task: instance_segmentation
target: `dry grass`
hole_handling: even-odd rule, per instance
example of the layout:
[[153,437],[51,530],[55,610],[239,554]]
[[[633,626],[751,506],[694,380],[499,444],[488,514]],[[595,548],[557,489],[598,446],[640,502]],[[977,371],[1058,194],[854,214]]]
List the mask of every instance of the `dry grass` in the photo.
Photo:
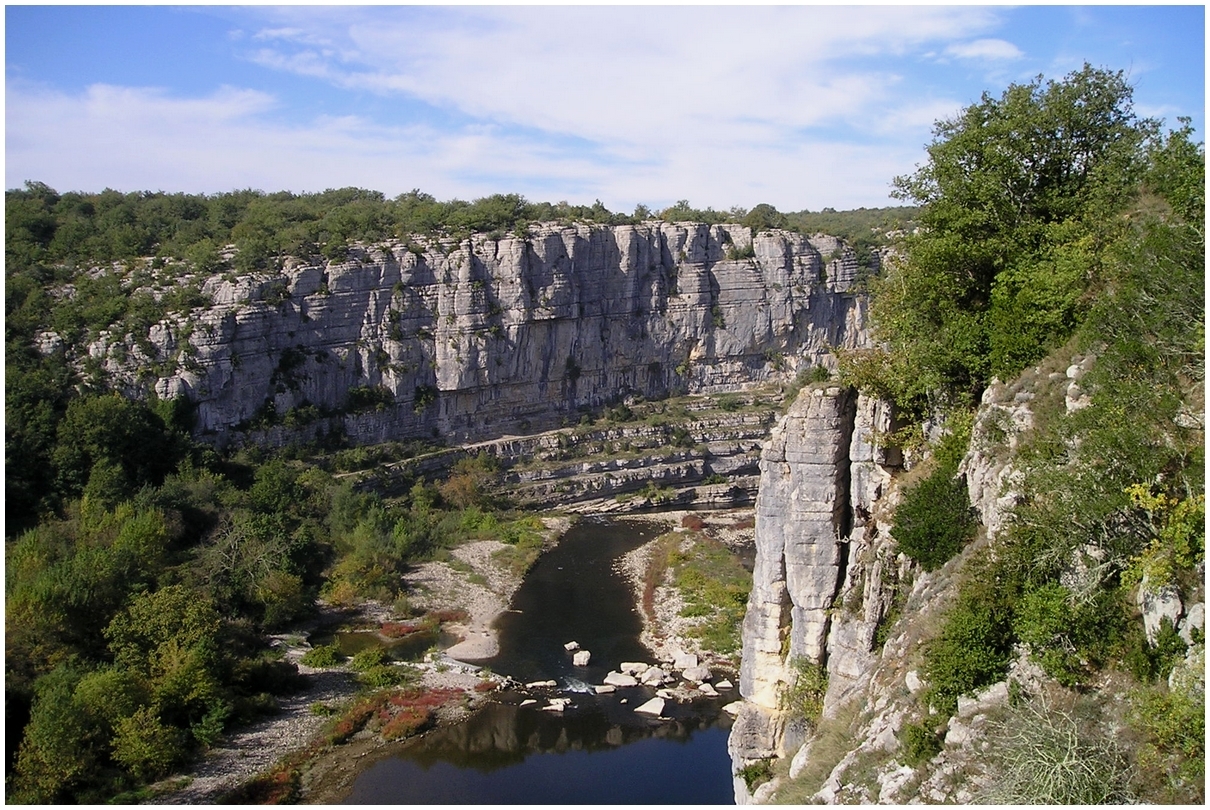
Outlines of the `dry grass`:
[[807,765],[794,780],[788,779],[788,760],[786,765],[787,777],[777,791],[773,801],[778,804],[805,804],[822,786],[836,766],[858,743],[856,732],[861,713],[860,701],[852,701],[841,708],[834,717],[822,719],[810,741],[811,747]]

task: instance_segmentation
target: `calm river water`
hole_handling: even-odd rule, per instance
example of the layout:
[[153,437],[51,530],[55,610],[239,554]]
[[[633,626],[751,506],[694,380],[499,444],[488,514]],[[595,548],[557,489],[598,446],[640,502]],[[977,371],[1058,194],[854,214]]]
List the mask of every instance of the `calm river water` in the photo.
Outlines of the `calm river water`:
[[[529,694],[505,693],[465,722],[431,732],[416,740],[384,750],[358,776],[345,803],[412,804],[731,804],[733,795],[726,741],[731,719],[719,707],[737,695],[686,705],[669,703],[666,720],[647,719],[632,710],[655,693],[639,686],[600,696],[582,690],[625,661],[655,661],[637,639],[642,626],[629,583],[612,569],[618,557],[652,538],[658,530],[647,523],[584,519],[535,565],[499,622],[501,653],[483,664],[523,682],[552,679],[560,683],[559,695],[572,698],[572,705],[562,714],[519,705]],[[563,644],[573,639],[593,654],[589,667],[575,668]]]

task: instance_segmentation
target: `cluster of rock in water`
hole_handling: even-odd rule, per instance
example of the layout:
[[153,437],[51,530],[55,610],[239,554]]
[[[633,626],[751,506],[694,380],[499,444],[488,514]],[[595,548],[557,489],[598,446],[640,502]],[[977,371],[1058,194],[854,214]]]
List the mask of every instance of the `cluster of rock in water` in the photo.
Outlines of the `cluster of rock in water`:
[[[622,662],[616,670],[611,670],[599,685],[590,685],[593,695],[612,694],[619,689],[645,687],[657,689],[656,696],[635,707],[635,713],[661,718],[669,701],[690,700],[703,697],[716,698],[723,692],[734,689],[732,682],[725,678],[713,683],[714,675],[708,667],[700,664],[697,654],[679,653],[667,668],[644,662]],[[573,664],[577,667],[586,667],[591,659],[591,652],[580,649],[577,642],[571,641],[563,646],[573,655]],[[570,697],[554,697],[547,699],[541,710],[561,712],[574,705]],[[559,688],[556,680],[540,680],[523,684],[527,691]],[[523,707],[538,704],[538,698],[526,698],[519,704]],[[738,702],[723,708],[733,712],[738,710]],[[622,697],[619,703],[626,704],[630,698]]]

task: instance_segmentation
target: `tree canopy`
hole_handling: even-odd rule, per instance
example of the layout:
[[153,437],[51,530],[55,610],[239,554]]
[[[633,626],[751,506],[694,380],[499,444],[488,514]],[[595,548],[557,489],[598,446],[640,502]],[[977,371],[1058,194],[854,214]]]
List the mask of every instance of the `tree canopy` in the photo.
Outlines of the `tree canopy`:
[[1068,338],[1085,317],[1088,294],[1101,282],[1102,249],[1124,226],[1121,215],[1149,177],[1170,185],[1188,173],[1168,167],[1197,156],[1186,127],[1163,141],[1158,121],[1137,117],[1132,106],[1132,90],[1122,74],[1086,66],[1061,80],[1012,85],[997,98],[987,94],[953,118],[937,123],[925,166],[895,180],[896,196],[920,204],[919,230],[904,242],[902,259],[875,288],[872,311],[878,335],[889,347],[878,382],[904,406],[921,414],[933,402],[972,402],[992,376],[1010,377]]

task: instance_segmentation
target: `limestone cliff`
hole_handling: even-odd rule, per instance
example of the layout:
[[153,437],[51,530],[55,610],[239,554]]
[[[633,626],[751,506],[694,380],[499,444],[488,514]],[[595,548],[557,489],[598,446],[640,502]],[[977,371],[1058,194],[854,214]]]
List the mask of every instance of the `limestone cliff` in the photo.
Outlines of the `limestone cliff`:
[[859,271],[852,252],[835,239],[775,231],[753,235],[744,226],[653,223],[632,226],[532,225],[526,232],[498,237],[416,239],[356,248],[341,262],[286,260],[278,273],[209,278],[201,286],[212,305],[155,325],[146,337],[103,334],[88,350],[114,380],[132,390],[152,384],[159,397],[186,396],[197,405],[197,431],[221,441],[239,435],[269,444],[341,430],[356,444],[437,435],[454,442],[553,427],[574,411],[627,397],[730,389],[806,365],[830,362],[828,348],[860,346],[864,340],[864,297],[848,293]]
[[[1015,711],[1008,699],[1013,688],[1031,696],[1062,693],[1020,644],[1013,653],[1006,679],[959,698],[953,716],[938,717],[925,699],[923,646],[936,636],[971,558],[993,545],[1019,495],[1019,477],[1012,465],[1016,446],[1035,423],[1034,407],[1065,408],[1068,415],[1090,405],[1079,384],[1092,359],[1075,356],[1067,369],[1036,367],[1008,385],[993,381],[975,416],[970,448],[958,469],[982,528],[965,550],[936,571],[926,572],[899,552],[890,534],[900,486],[912,478],[898,454],[878,448],[874,438],[897,427],[885,405],[835,387],[806,389],[774,429],[762,452],[756,514],[754,582],[743,627],[742,698],[728,745],[736,773],[753,777],[772,757],[790,762],[753,790],[742,776],[735,777],[736,802],[883,803],[970,803],[998,778],[989,735]],[[1167,618],[1190,649],[1167,683],[1188,679],[1190,694],[1204,694],[1204,589],[1194,582],[1182,602],[1175,586],[1150,590],[1145,580],[1139,588],[1138,607],[1150,641]],[[785,704],[805,666],[827,674],[819,715],[808,722]],[[1126,698],[1107,675],[1098,707],[1107,734],[1122,734]],[[941,735],[923,757],[909,750],[913,731],[942,722]],[[1091,574],[1093,551],[1081,551],[1063,577],[1077,591],[1079,577]]]

